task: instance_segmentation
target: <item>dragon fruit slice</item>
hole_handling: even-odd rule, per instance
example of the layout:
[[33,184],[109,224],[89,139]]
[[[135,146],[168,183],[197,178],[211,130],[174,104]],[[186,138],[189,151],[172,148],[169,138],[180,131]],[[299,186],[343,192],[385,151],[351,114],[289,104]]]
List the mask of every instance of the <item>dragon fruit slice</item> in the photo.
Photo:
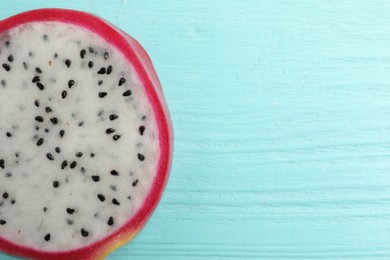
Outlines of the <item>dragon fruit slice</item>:
[[142,228],[159,201],[169,173],[171,163],[173,134],[169,114],[158,78],[147,54],[133,38],[102,19],[83,12],[60,9],[41,9],[23,13],[0,21],[0,220],[0,248],[3,252],[31,259],[100,259],[127,242]]

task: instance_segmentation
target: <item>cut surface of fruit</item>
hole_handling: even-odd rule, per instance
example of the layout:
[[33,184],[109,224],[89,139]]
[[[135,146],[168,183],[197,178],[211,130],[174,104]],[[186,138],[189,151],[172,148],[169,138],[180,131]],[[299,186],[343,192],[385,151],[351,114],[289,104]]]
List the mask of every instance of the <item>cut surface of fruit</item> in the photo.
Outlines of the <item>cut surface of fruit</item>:
[[41,9],[20,14],[0,22],[0,141],[2,145],[0,149],[0,249],[8,253],[35,259],[99,259],[128,241],[141,229],[159,201],[169,173],[172,156],[173,133],[169,114],[156,73],[147,54],[134,39],[100,18],[83,12],[59,9]]

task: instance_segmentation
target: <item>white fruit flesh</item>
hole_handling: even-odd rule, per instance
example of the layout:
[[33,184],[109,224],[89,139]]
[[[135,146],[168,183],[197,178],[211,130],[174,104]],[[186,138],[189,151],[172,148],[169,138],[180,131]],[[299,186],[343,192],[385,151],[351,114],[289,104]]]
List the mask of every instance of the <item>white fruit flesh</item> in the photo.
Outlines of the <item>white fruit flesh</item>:
[[[46,251],[65,251],[91,244],[121,228],[139,209],[149,192],[156,173],[159,155],[157,123],[150,103],[131,65],[122,54],[100,37],[79,27],[58,22],[34,23],[18,27],[0,36],[0,141],[0,160],[4,160],[4,167],[0,164],[0,236],[14,243]],[[39,76],[39,82],[45,86],[41,91],[36,82],[32,83],[34,76]],[[97,72],[103,67],[107,69],[111,64],[112,70],[111,74]],[[117,84],[122,77],[127,81],[121,85]],[[68,80],[74,80],[75,84],[69,88]],[[122,94],[128,90],[132,91],[130,97]],[[117,119],[111,120],[109,115],[118,115]],[[36,145],[41,137],[44,141],[40,146]],[[115,129],[113,133],[105,133],[110,128]],[[86,53],[83,59],[80,54],[83,49]],[[92,176],[99,176],[99,181],[94,181]],[[52,154],[53,160],[48,159],[47,153]],[[88,65],[90,61],[94,62],[92,69]],[[72,162],[76,162],[76,167],[70,168]],[[118,172],[117,176],[110,173],[114,170]],[[120,135],[119,139],[114,140],[114,135]],[[58,119],[57,123],[52,122],[53,117]],[[72,61],[69,67],[66,60]],[[61,138],[60,130],[65,132]],[[43,73],[37,73],[38,67]],[[76,156],[81,151],[82,157]],[[65,160],[67,165],[62,167]]]

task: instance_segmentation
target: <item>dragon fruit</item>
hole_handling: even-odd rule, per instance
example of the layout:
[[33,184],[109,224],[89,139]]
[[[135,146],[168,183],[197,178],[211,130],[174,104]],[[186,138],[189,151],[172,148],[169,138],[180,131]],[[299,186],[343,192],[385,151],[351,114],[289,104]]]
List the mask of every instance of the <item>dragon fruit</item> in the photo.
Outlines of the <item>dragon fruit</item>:
[[119,29],[100,18],[84,12],[60,9],[41,9],[27,12],[0,21],[0,236],[0,250],[6,253],[30,259],[100,259],[127,242],[141,229],[157,205],[167,180],[171,164],[173,132],[169,115],[160,84],[149,57],[137,41]]

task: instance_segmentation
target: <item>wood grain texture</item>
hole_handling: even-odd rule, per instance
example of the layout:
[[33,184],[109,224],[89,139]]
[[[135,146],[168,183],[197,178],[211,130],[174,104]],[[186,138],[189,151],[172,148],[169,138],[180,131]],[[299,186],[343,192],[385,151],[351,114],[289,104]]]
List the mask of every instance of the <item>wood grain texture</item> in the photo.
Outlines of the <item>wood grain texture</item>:
[[[206,260],[243,259],[390,259],[390,3],[386,1],[271,1],[239,0],[161,1],[67,1],[56,1],[56,7],[65,7],[93,12],[118,25],[141,42],[151,55],[162,83],[170,107],[175,129],[175,150],[173,167],[170,180],[161,203],[147,226],[131,243],[112,254],[108,260],[141,259]],[[0,19],[30,8],[53,6],[53,2],[46,0],[24,1],[0,3]],[[6,255],[0,255],[0,259],[11,260]]]

